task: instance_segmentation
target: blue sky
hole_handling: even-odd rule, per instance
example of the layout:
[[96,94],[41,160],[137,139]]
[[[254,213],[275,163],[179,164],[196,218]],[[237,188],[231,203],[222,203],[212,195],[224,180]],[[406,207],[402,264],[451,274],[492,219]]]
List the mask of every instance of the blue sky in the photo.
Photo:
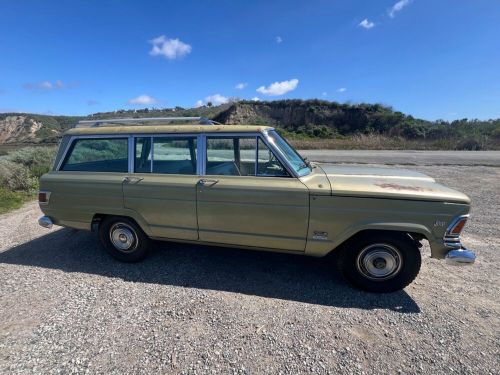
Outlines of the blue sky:
[[481,118],[500,118],[500,2],[495,0],[443,0],[241,1],[104,1],[4,1],[1,7],[0,38],[0,112],[15,111],[62,114],[86,114],[123,108],[194,106],[211,101],[217,104],[231,97],[267,100],[291,98],[319,98],[336,101],[382,103],[418,117],[429,119]]

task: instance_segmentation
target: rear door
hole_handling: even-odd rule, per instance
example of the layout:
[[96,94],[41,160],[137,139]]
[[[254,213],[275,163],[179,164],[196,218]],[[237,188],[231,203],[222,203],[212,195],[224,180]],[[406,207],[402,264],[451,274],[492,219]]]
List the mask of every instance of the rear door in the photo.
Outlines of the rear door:
[[279,249],[302,252],[305,248],[308,225],[309,209],[309,196],[307,187],[296,178],[290,175],[259,136],[238,135],[234,136],[206,135],[205,174],[199,181],[197,191],[197,203],[199,234],[199,239],[203,241],[257,247]]
[[41,189],[51,191],[50,205],[44,206],[44,212],[55,220],[55,223],[83,229],[90,229],[90,223],[95,213],[110,213],[121,212],[123,205],[122,182],[128,173],[128,136],[81,136],[72,138],[69,142],[69,147],[62,157],[56,171],[44,175],[41,182]]
[[136,211],[148,225],[153,237],[193,240],[198,239],[198,232],[196,212],[196,186],[199,179],[197,161],[197,135],[173,135],[171,136],[140,136],[134,137],[133,157],[133,171],[124,182],[123,186],[125,207]]

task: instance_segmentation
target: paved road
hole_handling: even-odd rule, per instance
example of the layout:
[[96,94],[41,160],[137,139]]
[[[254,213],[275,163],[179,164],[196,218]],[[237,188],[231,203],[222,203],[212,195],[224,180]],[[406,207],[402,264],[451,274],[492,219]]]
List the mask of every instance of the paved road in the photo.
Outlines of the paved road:
[[487,166],[500,166],[500,151],[411,151],[389,150],[303,150],[299,152],[311,161],[334,163],[373,163],[419,165],[457,165],[472,166],[476,165]]

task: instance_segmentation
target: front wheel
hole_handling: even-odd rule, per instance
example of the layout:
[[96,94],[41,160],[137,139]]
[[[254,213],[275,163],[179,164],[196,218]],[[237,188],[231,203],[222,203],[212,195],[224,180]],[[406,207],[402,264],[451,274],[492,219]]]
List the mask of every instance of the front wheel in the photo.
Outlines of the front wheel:
[[372,292],[385,293],[401,290],[413,281],[419,272],[421,264],[421,254],[416,244],[407,234],[391,233],[368,234],[349,242],[340,252],[337,263],[340,272],[346,280],[361,289]]
[[130,219],[118,217],[108,217],[103,220],[99,227],[99,237],[101,242],[107,251],[115,258],[121,261],[128,262],[136,262],[145,258],[147,254],[150,240],[137,224]]

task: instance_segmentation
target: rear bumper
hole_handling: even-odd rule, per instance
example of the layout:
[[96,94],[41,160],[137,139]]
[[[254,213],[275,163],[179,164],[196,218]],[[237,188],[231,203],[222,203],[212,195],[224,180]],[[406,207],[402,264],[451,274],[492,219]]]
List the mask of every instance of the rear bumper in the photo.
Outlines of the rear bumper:
[[38,219],[38,224],[43,227],[48,229],[52,228],[53,224],[53,222],[51,218],[47,216],[43,216]]
[[463,265],[472,264],[475,262],[476,256],[474,252],[470,250],[464,248],[455,249],[451,250],[446,254],[445,259],[448,264],[459,265]]

